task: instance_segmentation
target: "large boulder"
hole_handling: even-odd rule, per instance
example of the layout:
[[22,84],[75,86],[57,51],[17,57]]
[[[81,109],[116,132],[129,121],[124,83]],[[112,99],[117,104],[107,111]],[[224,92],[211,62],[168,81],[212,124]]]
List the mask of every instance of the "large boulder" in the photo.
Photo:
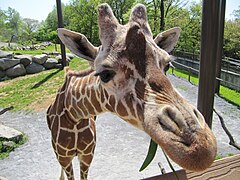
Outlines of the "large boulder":
[[10,68],[6,70],[6,75],[9,77],[16,77],[26,75],[26,70],[23,64],[19,64],[15,65],[16,66]]
[[3,78],[5,75],[5,71],[1,71],[0,69],[0,78]]
[[45,63],[48,57],[46,54],[42,54],[40,55],[36,55],[34,56],[32,61],[41,65]]
[[50,69],[55,68],[58,63],[58,61],[56,59],[52,58],[48,58],[47,60],[43,65],[46,69]]
[[74,54],[70,53],[66,53],[66,56],[71,59],[72,59],[76,56]]
[[13,59],[5,58],[1,58],[0,61],[0,70],[4,71],[5,70],[14,66],[20,63],[20,60],[18,59]]
[[32,62],[33,56],[34,55],[16,55],[13,57],[19,59],[21,64],[22,64],[26,67],[27,66]]
[[13,53],[11,52],[0,51],[0,58],[7,58],[12,59],[13,57]]
[[27,73],[30,74],[38,73],[46,69],[41,65],[37,63],[33,62],[27,66],[26,69]]

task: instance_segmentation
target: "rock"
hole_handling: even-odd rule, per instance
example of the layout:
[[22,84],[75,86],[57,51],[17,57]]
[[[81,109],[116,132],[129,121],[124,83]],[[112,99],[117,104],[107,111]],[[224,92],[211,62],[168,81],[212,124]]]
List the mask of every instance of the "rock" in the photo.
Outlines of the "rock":
[[33,56],[31,55],[17,55],[13,57],[19,59],[20,59],[20,63],[24,65],[25,67],[30,64],[33,58]]
[[20,141],[23,137],[23,134],[19,131],[15,129],[8,127],[4,125],[0,124],[0,138],[5,139],[8,141],[12,141],[16,142]]
[[46,69],[50,69],[55,68],[58,63],[58,61],[56,59],[52,58],[48,58],[47,60],[43,65]]
[[32,61],[36,63],[41,64],[41,65],[45,63],[48,57],[46,54],[42,54],[40,55],[36,55],[34,56]]
[[58,63],[55,67],[55,68],[62,69],[63,67],[61,63]]
[[15,65],[16,66],[10,68],[6,70],[6,75],[9,77],[16,77],[26,75],[26,70],[23,64],[19,64]]
[[0,61],[0,70],[5,70],[11,67],[15,66],[15,65],[20,63],[20,60],[18,59],[13,59],[5,58],[1,58]]
[[66,56],[71,59],[72,59],[76,56],[74,54],[70,53],[66,53]]
[[29,64],[26,68],[27,73],[30,74],[38,73],[46,69],[41,65],[37,63],[33,62]]
[[0,69],[0,78],[3,78],[5,75],[5,71],[1,71]]
[[2,150],[3,152],[12,151],[14,149],[15,143],[12,141],[3,141],[2,146]]
[[7,58],[12,59],[13,57],[13,53],[11,52],[0,51],[0,58]]
[[50,52],[44,51],[43,54],[46,54],[50,56],[51,55],[56,56],[60,54],[61,53],[56,51],[54,52]]

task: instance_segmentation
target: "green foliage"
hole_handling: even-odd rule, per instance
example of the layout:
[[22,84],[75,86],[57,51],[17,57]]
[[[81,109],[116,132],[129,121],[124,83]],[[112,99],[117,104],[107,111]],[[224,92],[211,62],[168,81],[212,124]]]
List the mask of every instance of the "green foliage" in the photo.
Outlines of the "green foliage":
[[224,40],[224,55],[228,57],[237,58],[235,59],[240,59],[240,30],[239,32],[240,26],[240,21],[236,20],[234,21],[230,20],[226,22],[225,23]]
[[157,150],[158,144],[156,143],[151,139],[147,155],[139,171],[141,172],[142,171],[151,163],[155,156]]
[[1,160],[9,156],[10,152],[22,145],[27,142],[28,138],[24,133],[23,136],[21,140],[17,142],[13,142],[13,146],[5,147],[4,147],[3,143],[7,141],[3,139],[0,139],[0,160]]

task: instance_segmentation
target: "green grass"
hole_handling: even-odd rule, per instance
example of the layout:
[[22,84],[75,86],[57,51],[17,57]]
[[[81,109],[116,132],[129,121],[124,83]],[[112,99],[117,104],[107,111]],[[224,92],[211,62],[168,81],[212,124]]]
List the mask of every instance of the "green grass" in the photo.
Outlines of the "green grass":
[[[33,54],[31,55],[42,54],[44,52],[49,52],[56,51],[55,49],[55,45],[49,45],[51,46],[47,46],[45,49],[39,50],[41,49],[37,50],[13,50],[12,52],[16,54],[16,53],[25,54]],[[57,51],[60,52],[60,46],[61,45],[57,44]]]
[[[229,102],[235,105],[240,106],[240,93],[235,90],[233,90],[224,86],[220,85],[220,89],[219,96],[223,98]],[[186,79],[190,78],[188,76],[188,72],[184,70],[176,69],[175,68],[174,73],[176,76],[181,77]],[[191,73],[190,82],[196,85],[198,85],[199,80],[197,76],[192,74]],[[172,71],[171,69],[167,72],[171,73]]]
[[26,135],[24,134],[22,139],[18,142],[14,143],[16,142],[13,142],[13,146],[5,148],[3,145],[3,142],[6,140],[0,139],[0,160],[1,160],[9,156],[10,152],[17,148],[26,142],[27,142],[27,138],[28,139]]
[[[53,99],[57,91],[64,81],[64,70],[54,69],[46,71],[37,74],[29,75],[2,82],[0,82],[0,101],[1,107],[6,107],[13,106],[15,111],[20,110],[25,110],[44,109],[49,104],[49,100]],[[74,58],[70,64],[71,69],[79,70],[84,69],[89,66],[88,65],[87,61],[83,60],[79,60],[78,58]]]

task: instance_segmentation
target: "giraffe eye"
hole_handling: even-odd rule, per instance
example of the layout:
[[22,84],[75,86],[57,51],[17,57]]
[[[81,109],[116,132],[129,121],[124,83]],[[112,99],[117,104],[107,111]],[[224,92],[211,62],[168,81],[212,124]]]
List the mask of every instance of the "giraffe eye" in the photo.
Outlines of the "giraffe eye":
[[112,78],[113,80],[114,75],[115,77],[116,72],[111,70],[105,70],[97,74],[94,75],[97,76],[99,75],[102,82],[103,81],[105,83],[109,82]]

